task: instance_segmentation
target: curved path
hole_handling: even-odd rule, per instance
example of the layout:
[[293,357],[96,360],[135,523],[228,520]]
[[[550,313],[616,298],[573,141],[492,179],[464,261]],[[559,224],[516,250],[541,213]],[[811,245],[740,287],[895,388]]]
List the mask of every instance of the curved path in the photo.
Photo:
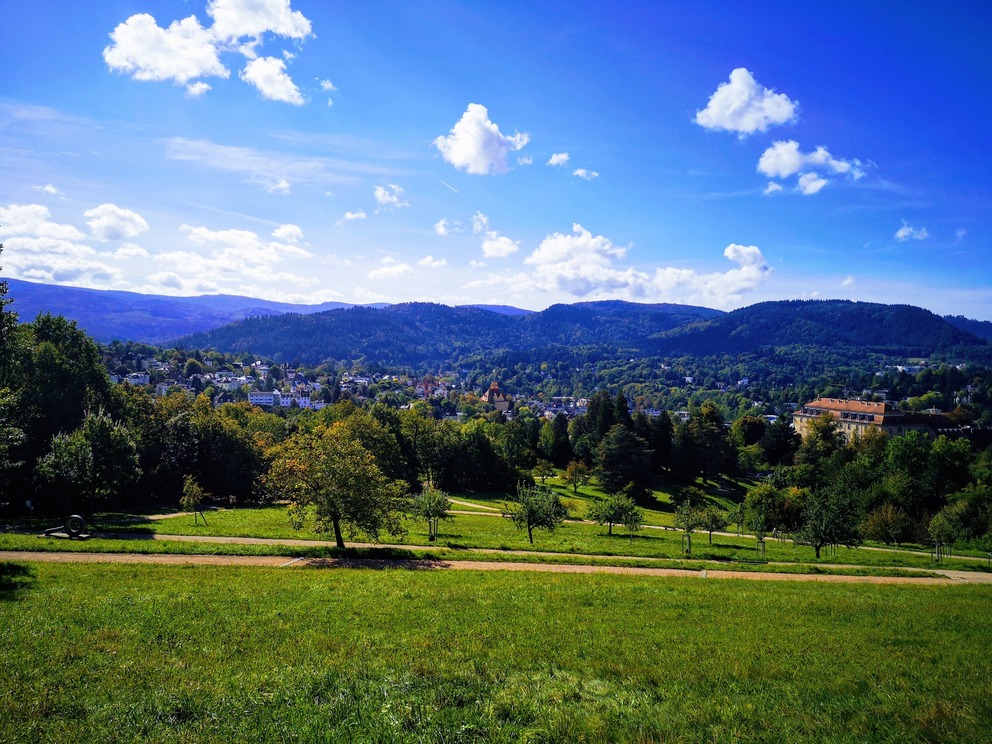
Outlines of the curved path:
[[[838,583],[942,585],[961,583],[992,584],[992,575],[957,571],[936,571],[944,578],[918,577],[857,576],[829,574],[798,574],[717,570],[706,569],[698,570],[667,568],[641,568],[614,566],[471,561],[449,561],[432,559],[412,560],[288,558],[281,556],[192,555],[62,552],[0,551],[0,561],[189,565],[319,568],[354,568],[416,570],[443,570],[520,571],[587,574],[600,573],[665,577],[681,577]],[[230,542],[250,539],[229,538],[221,541]]]

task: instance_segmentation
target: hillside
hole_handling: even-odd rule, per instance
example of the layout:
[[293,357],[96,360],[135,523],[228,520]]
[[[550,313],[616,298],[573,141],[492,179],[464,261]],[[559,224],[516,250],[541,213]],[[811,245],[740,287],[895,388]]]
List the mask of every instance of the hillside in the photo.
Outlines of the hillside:
[[409,303],[379,309],[355,308],[327,313],[255,318],[177,340],[180,345],[234,352],[249,351],[271,357],[313,363],[328,359],[355,359],[359,357],[389,365],[424,365],[453,364],[470,357],[476,360],[492,359],[509,349],[519,361],[537,361],[550,356],[569,357],[581,351],[583,358],[641,356],[761,353],[780,348],[843,352],[846,357],[863,359],[868,354],[928,357],[936,353],[989,354],[989,343],[918,307],[837,301],[807,302],[767,302],[727,313],[692,306],[640,304],[608,301],[552,306],[543,311],[524,315],[509,315],[468,307],[453,308],[435,304]]
[[925,309],[906,305],[889,305],[838,300],[819,301],[785,301],[758,303],[703,322],[660,333],[656,339],[668,353],[706,354],[754,352],[761,349],[798,345],[865,353],[878,353],[912,357],[928,357],[935,353],[955,349],[988,347],[987,342]]
[[207,332],[186,336],[177,341],[180,345],[236,352],[248,350],[274,358],[291,359],[312,363],[328,359],[353,359],[363,356],[370,360],[396,365],[436,365],[508,348],[523,353],[558,347],[593,347],[610,356],[622,348],[633,353],[655,346],[649,339],[659,332],[720,315],[719,311],[689,306],[605,302],[553,306],[541,312],[513,315],[470,307],[454,307],[425,303],[405,303],[377,309],[357,307],[339,311],[313,314],[254,318]]

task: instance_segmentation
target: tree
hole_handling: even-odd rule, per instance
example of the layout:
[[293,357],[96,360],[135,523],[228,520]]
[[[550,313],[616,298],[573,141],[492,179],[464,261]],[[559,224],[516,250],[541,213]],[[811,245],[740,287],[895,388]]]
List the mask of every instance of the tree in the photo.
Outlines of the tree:
[[207,496],[206,492],[203,490],[192,476],[186,475],[183,482],[183,492],[180,498],[180,506],[187,512],[192,511],[194,514],[194,523],[198,524],[198,518],[202,516],[206,525],[207,521],[201,510],[202,503]]
[[306,507],[313,507],[316,531],[332,531],[338,548],[345,548],[342,527],[347,527],[350,537],[362,533],[375,543],[384,529],[394,536],[402,535],[401,516],[406,506],[404,482],[388,479],[376,464],[375,458],[338,423],[328,426],[321,424],[310,431],[299,431],[275,448],[274,460],[266,479],[266,485],[276,493],[290,500],[290,517],[295,527],[301,528],[306,518]]
[[694,507],[690,503],[686,502],[676,508],[674,523],[675,527],[683,531],[684,537],[685,555],[691,555],[691,537],[693,532],[702,526],[702,513]]
[[573,488],[573,493],[577,493],[578,489],[589,482],[592,474],[590,469],[584,462],[578,461],[570,461],[567,466],[563,478],[564,482]]
[[695,447],[701,472],[704,479],[710,478],[722,468],[726,455],[727,448],[723,417],[716,405],[713,401],[705,401],[698,410],[692,412],[687,423],[687,431],[693,447]]
[[814,548],[816,559],[819,560],[822,548],[831,545],[842,545],[852,548],[860,544],[861,537],[858,529],[859,517],[856,501],[847,490],[833,487],[807,499],[803,507],[803,521],[794,538],[796,544],[809,546]]
[[526,528],[530,544],[534,543],[533,533],[534,529],[543,529],[552,532],[563,523],[567,515],[567,511],[556,493],[540,488],[523,485],[519,485],[515,501],[504,503],[503,516],[511,521],[518,530]]
[[448,512],[451,507],[451,502],[446,493],[429,483],[424,483],[421,492],[415,495],[412,500],[410,510],[410,515],[415,518],[428,521],[429,541],[433,542],[437,539],[439,522],[443,520],[452,522],[453,518]]
[[949,549],[956,540],[960,539],[964,531],[961,519],[962,508],[963,502],[957,502],[941,509],[930,521],[927,529],[935,548],[937,562],[950,553]]
[[621,494],[616,494],[597,501],[589,508],[587,516],[599,525],[608,524],[608,534],[612,535],[612,529],[615,524],[625,525],[632,533],[638,530],[643,523],[643,512],[635,504],[633,499]]
[[710,505],[701,512],[701,528],[708,532],[709,542],[712,546],[712,535],[714,531],[720,531],[726,529],[729,523],[727,513],[715,506]]
[[50,451],[39,461],[37,471],[42,480],[62,497],[64,505],[70,509],[81,508],[87,517],[91,517],[96,503],[120,497],[136,482],[141,473],[138,464],[137,450],[131,433],[124,427],[115,423],[103,412],[86,415],[82,426],[68,434],[59,434],[52,438]]
[[542,485],[548,477],[556,477],[557,472],[553,464],[546,460],[538,459],[536,464],[532,470],[532,475],[536,478],[540,478]]
[[862,532],[866,538],[882,542],[887,545],[897,544],[905,538],[912,526],[908,517],[902,509],[892,503],[886,503],[869,513],[862,527]]
[[651,479],[651,453],[645,442],[639,438],[623,425],[617,424],[612,427],[603,438],[597,449],[597,474],[601,487],[608,493],[616,493],[631,482],[644,487]]

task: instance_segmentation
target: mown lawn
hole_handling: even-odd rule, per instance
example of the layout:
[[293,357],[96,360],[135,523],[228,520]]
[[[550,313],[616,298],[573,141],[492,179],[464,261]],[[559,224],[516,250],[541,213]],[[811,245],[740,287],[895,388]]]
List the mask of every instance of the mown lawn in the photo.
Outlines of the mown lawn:
[[[535,533],[535,545],[529,545],[525,531],[515,529],[509,521],[498,516],[457,514],[450,522],[441,522],[438,545],[460,549],[478,548],[663,558],[682,558],[682,533],[668,530],[644,529],[631,538],[622,527],[615,527],[613,536],[607,535],[607,528],[595,525],[567,523],[551,534],[541,531]],[[126,527],[129,531],[182,535],[239,536],[298,539],[329,539],[328,535],[314,533],[309,527],[297,532],[289,525],[285,507],[231,509],[208,513],[209,525],[195,525],[192,516],[179,516]],[[832,553],[824,551],[819,563],[876,566],[935,567],[929,557],[908,552],[885,552],[841,547]],[[755,542],[752,538],[715,535],[711,546],[705,533],[694,533],[692,540],[692,558],[701,560],[756,561]],[[763,561],[816,563],[812,548],[793,545],[791,541],[767,539]],[[408,521],[405,542],[414,545],[428,545],[426,524]],[[989,570],[985,563],[952,559],[941,562],[940,567],[966,570]],[[383,542],[396,542],[384,533],[380,537]]]
[[241,741],[304,740],[351,741],[911,741],[972,742],[992,740],[991,587],[912,587],[789,584],[553,574],[30,564],[0,564],[0,728],[4,741]]

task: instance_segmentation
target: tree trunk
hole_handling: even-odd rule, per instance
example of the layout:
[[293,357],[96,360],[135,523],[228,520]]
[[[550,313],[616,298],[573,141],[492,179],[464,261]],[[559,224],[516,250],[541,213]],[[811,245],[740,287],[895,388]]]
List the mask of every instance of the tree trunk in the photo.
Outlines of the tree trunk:
[[709,531],[709,544],[712,545],[712,536],[713,532],[711,531]]
[[820,559],[820,555],[821,549],[819,545],[815,545],[817,546],[814,546],[815,554],[816,559],[819,560]]
[[336,518],[332,518],[333,527],[335,536],[336,546],[339,549],[343,549],[346,547],[342,536],[339,520]]
[[532,528],[530,524],[527,526],[529,542],[533,545],[534,541],[533,539]]
[[611,535],[612,535],[612,531],[613,523],[611,522],[607,523],[609,524],[608,534]]

